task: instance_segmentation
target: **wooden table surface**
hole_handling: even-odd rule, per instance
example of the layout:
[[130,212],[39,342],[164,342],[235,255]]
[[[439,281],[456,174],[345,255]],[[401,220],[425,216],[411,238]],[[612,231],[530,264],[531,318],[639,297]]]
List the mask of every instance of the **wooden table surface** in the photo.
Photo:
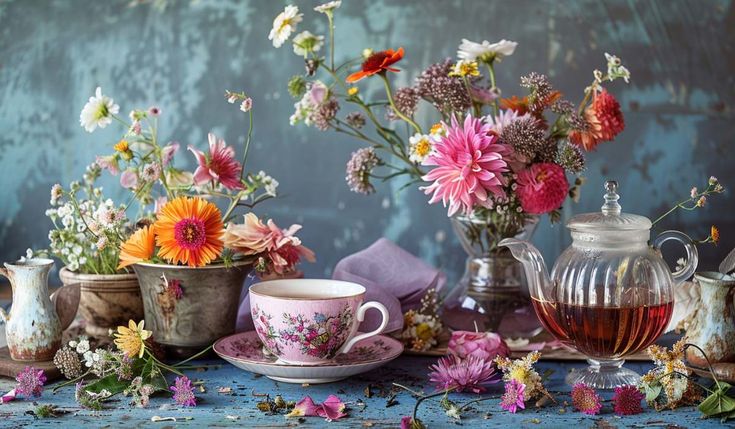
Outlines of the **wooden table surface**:
[[[408,393],[402,392],[396,396],[397,404],[386,408],[387,398],[393,381],[430,392],[432,387],[427,384],[427,367],[436,360],[429,357],[404,356],[375,371],[332,384],[304,386],[281,383],[240,370],[222,361],[202,361],[207,364],[222,363],[220,369],[209,369],[205,372],[189,371],[189,378],[206,380],[206,393],[197,393],[198,404],[197,408],[183,408],[173,405],[169,397],[154,397],[148,409],[131,408],[127,398],[121,396],[111,404],[112,408],[99,412],[80,410],[74,402],[74,388],[70,386],[53,395],[48,388],[36,402],[16,401],[0,406],[0,426],[46,428],[71,427],[152,427],[156,428],[187,427],[246,427],[250,428],[311,427],[345,428],[349,427],[398,428],[402,416],[410,414],[415,402]],[[549,405],[540,409],[533,408],[514,414],[503,411],[498,404],[503,385],[494,385],[486,394],[495,398],[482,403],[467,414],[460,424],[465,427],[542,428],[621,428],[625,427],[692,428],[721,427],[719,420],[702,420],[698,411],[692,406],[673,411],[657,412],[647,408],[644,413],[636,416],[619,417],[613,414],[611,403],[606,401],[601,415],[586,416],[562,404],[569,399],[569,388],[562,380],[570,369],[582,367],[583,362],[542,361],[538,364],[540,374],[549,369],[554,371],[546,385],[559,401],[559,405]],[[351,406],[349,417],[329,423],[318,417],[307,418],[301,422],[278,415],[267,415],[257,410],[256,403],[263,399],[255,395],[264,393],[279,394],[289,401],[296,401],[309,394],[317,403],[334,393]],[[429,428],[453,427],[458,424],[447,418],[435,400],[422,403],[420,416]],[[61,418],[37,419],[26,412],[34,408],[34,404],[53,404],[72,411]],[[463,402],[478,397],[473,394],[453,394],[450,398],[456,402]],[[626,366],[642,373],[650,367],[649,363],[635,362]],[[180,421],[151,423],[152,416],[175,417]],[[12,388],[12,382],[5,378],[0,385],[5,390]],[[232,388],[232,394],[217,393],[220,387]],[[370,384],[373,395],[366,398],[365,389]],[[611,393],[605,392],[602,397],[609,400]]]

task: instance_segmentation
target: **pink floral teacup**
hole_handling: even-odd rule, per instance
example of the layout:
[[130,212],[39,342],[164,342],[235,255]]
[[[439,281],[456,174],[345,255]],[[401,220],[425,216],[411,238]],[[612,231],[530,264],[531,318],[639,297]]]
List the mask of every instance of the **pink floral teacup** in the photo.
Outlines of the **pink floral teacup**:
[[[261,282],[250,286],[250,301],[252,317],[257,333],[265,348],[284,363],[304,365],[315,365],[330,361],[338,354],[348,352],[359,341],[381,333],[385,328],[389,319],[388,311],[383,304],[372,301],[363,304],[366,289],[358,284],[344,281],[309,279],[282,279]],[[356,335],[359,324],[363,321],[365,312],[373,307],[382,313],[382,321],[379,327],[372,332]]]

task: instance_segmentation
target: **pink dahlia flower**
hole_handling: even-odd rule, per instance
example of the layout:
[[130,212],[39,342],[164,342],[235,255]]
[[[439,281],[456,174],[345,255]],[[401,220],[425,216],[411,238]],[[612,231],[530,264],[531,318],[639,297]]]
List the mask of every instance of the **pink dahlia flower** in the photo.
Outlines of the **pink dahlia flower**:
[[512,413],[516,413],[520,409],[525,409],[525,385],[515,379],[512,379],[505,384],[505,392],[501,398],[501,408]]
[[240,174],[242,170],[242,166],[235,158],[235,152],[232,147],[228,147],[223,139],[218,138],[211,132],[208,136],[210,152],[208,156],[191,146],[187,147],[195,156],[199,165],[194,174],[194,185],[202,185],[212,181],[221,183],[226,189],[242,189],[243,186],[240,180]]
[[478,393],[485,391],[484,385],[497,382],[498,380],[494,378],[495,370],[492,360],[484,360],[474,356],[470,356],[465,359],[461,359],[454,355],[450,355],[445,357],[440,358],[437,363],[431,366],[430,381],[434,383],[439,390],[454,388],[456,392],[468,391]]
[[569,185],[564,170],[561,166],[553,163],[537,163],[518,173],[517,184],[518,184],[517,193],[522,207],[524,211],[530,214],[544,214],[560,208],[568,193]]
[[494,333],[486,332],[454,331],[451,336],[448,346],[449,353],[463,359],[469,356],[473,356],[486,361],[491,361],[498,356],[507,357],[511,354],[508,346],[500,336]]
[[434,151],[422,164],[435,167],[421,179],[434,183],[421,188],[427,195],[433,193],[429,203],[435,203],[441,200],[445,207],[449,202],[448,216],[452,216],[461,209],[463,213],[470,214],[477,205],[485,207],[491,207],[491,194],[497,197],[505,196],[503,189],[505,182],[502,174],[508,171],[508,165],[504,158],[509,152],[508,148],[497,143],[497,137],[490,134],[491,126],[468,114],[462,127],[453,116],[450,127],[445,125],[447,133],[434,147]]

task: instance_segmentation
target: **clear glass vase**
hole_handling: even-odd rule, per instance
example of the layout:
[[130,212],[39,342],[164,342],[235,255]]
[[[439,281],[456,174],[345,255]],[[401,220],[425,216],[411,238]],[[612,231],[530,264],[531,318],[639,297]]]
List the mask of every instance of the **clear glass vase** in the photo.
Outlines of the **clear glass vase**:
[[[536,335],[542,330],[532,306],[522,265],[506,249],[497,249],[498,235],[490,221],[472,216],[454,216],[451,221],[455,232],[468,255],[464,275],[444,299],[443,310],[443,320],[452,330],[481,331],[497,332],[504,336],[516,338],[521,337],[528,338]],[[514,237],[526,240],[530,239],[538,223],[539,217],[529,217]]]

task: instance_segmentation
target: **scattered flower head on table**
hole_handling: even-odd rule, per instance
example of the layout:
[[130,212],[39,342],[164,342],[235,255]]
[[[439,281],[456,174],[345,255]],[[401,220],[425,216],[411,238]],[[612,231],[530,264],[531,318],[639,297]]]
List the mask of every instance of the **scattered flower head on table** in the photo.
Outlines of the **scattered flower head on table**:
[[571,393],[572,404],[576,409],[585,414],[591,415],[595,415],[599,413],[602,407],[601,398],[594,389],[584,383],[576,383],[573,387]]
[[286,415],[287,418],[296,417],[312,417],[316,416],[321,417],[330,422],[335,421],[348,416],[346,412],[346,404],[338,397],[334,395],[330,395],[322,404],[316,404],[310,396],[306,396],[296,403],[291,412]]
[[637,386],[632,385],[616,386],[612,399],[614,411],[617,415],[634,415],[644,412],[640,402],[645,399],[645,395],[639,390]]
[[649,346],[646,351],[654,362],[655,367],[643,375],[638,386],[643,393],[648,404],[657,410],[668,408],[672,409],[682,406],[696,404],[701,398],[697,386],[689,377],[691,373],[684,362],[686,346],[686,339],[682,338],[673,345],[671,349],[657,345]]
[[492,361],[497,357],[506,357],[510,356],[510,349],[502,338],[497,333],[487,332],[453,331],[448,344],[448,353],[463,359],[469,356],[474,356],[484,360]]
[[45,373],[43,370],[27,366],[16,375],[16,381],[15,394],[23,397],[26,399],[40,397],[43,391],[43,387],[47,380]]
[[451,389],[457,392],[467,392],[480,393],[485,391],[487,384],[497,383],[495,367],[491,360],[484,360],[474,356],[470,356],[462,360],[453,354],[439,359],[438,362],[429,367],[432,371],[429,375],[430,381],[435,385],[437,390],[444,390]]
[[525,409],[525,385],[514,379],[504,384],[505,391],[501,398],[501,408],[512,413],[516,413],[518,409]]
[[511,359],[507,357],[496,357],[494,361],[499,369],[503,372],[503,380],[507,383],[514,380],[524,385],[524,396],[525,400],[533,400],[542,396],[546,396],[553,399],[551,395],[545,388],[542,383],[542,378],[535,370],[534,365],[542,355],[537,351],[529,352],[525,357],[518,359]]
[[191,380],[186,376],[179,376],[181,377],[176,377],[174,385],[169,387],[173,394],[173,399],[176,404],[183,406],[192,407],[196,406],[196,398],[194,394],[194,388],[191,383]]

